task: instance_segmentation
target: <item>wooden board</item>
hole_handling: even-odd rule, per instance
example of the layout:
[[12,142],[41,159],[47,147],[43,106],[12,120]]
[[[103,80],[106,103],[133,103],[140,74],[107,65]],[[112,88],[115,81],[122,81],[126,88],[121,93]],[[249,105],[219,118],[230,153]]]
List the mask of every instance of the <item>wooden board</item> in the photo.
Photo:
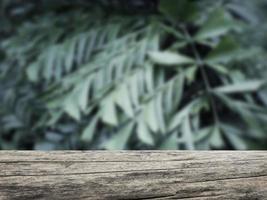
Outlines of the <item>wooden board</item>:
[[42,199],[47,200],[68,199],[72,200],[89,199],[104,199],[111,200],[134,199],[138,200],[165,199],[208,200],[240,199],[241,200],[267,200],[267,152],[213,152],[147,151],[107,152],[103,151],[89,152],[70,152],[66,151],[58,152],[30,152],[2,151],[0,154],[0,200],[21,200]]

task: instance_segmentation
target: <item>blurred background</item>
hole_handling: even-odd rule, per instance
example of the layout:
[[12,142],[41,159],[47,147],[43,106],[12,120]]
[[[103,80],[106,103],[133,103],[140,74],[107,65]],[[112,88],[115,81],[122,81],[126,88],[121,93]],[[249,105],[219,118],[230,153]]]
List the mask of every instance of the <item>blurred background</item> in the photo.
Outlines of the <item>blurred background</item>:
[[97,149],[118,150],[174,149],[187,150],[250,150],[267,149],[267,22],[267,0],[127,0],[56,0],[0,0],[0,150],[93,150]]

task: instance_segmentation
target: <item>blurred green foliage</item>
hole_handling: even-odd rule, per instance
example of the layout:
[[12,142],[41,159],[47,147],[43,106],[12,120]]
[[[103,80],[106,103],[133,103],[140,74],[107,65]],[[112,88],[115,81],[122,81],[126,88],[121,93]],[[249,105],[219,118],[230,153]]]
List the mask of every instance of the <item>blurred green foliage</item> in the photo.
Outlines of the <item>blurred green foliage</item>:
[[29,1],[1,1],[0,50],[0,149],[24,149],[47,150],[72,149],[185,149],[193,150],[228,149],[267,149],[267,102],[266,79],[267,72],[266,59],[266,19],[267,3],[263,0],[252,1],[228,0],[215,1],[211,0],[193,1],[188,0],[132,1],[89,1],[85,0],[73,1],[56,1],[44,0],[39,4]]

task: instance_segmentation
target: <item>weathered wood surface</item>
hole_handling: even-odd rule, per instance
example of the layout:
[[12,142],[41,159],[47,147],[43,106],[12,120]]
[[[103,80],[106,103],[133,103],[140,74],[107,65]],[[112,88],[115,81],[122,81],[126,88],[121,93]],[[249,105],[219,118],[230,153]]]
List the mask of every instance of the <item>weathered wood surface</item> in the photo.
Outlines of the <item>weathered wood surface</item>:
[[186,152],[170,151],[162,152],[156,151],[134,152],[49,152],[6,152],[0,152],[0,200],[20,200],[43,199],[47,200],[62,199],[78,200],[83,199],[105,199],[109,200],[118,199],[176,199],[199,200],[231,199],[250,200],[267,200],[267,152]]

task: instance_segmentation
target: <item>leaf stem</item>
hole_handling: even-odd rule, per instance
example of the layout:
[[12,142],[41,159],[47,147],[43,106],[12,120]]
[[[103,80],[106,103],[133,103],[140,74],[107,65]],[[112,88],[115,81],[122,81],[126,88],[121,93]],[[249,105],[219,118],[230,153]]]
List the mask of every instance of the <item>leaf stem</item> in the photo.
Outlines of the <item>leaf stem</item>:
[[197,62],[197,66],[199,67],[201,74],[202,78],[203,78],[206,89],[206,92],[208,95],[211,106],[215,124],[218,125],[220,121],[217,109],[216,103],[211,91],[212,89],[208,76],[205,69],[203,60],[200,55],[192,38],[187,29],[183,24],[181,27],[184,33],[186,38],[189,42],[196,60]]

